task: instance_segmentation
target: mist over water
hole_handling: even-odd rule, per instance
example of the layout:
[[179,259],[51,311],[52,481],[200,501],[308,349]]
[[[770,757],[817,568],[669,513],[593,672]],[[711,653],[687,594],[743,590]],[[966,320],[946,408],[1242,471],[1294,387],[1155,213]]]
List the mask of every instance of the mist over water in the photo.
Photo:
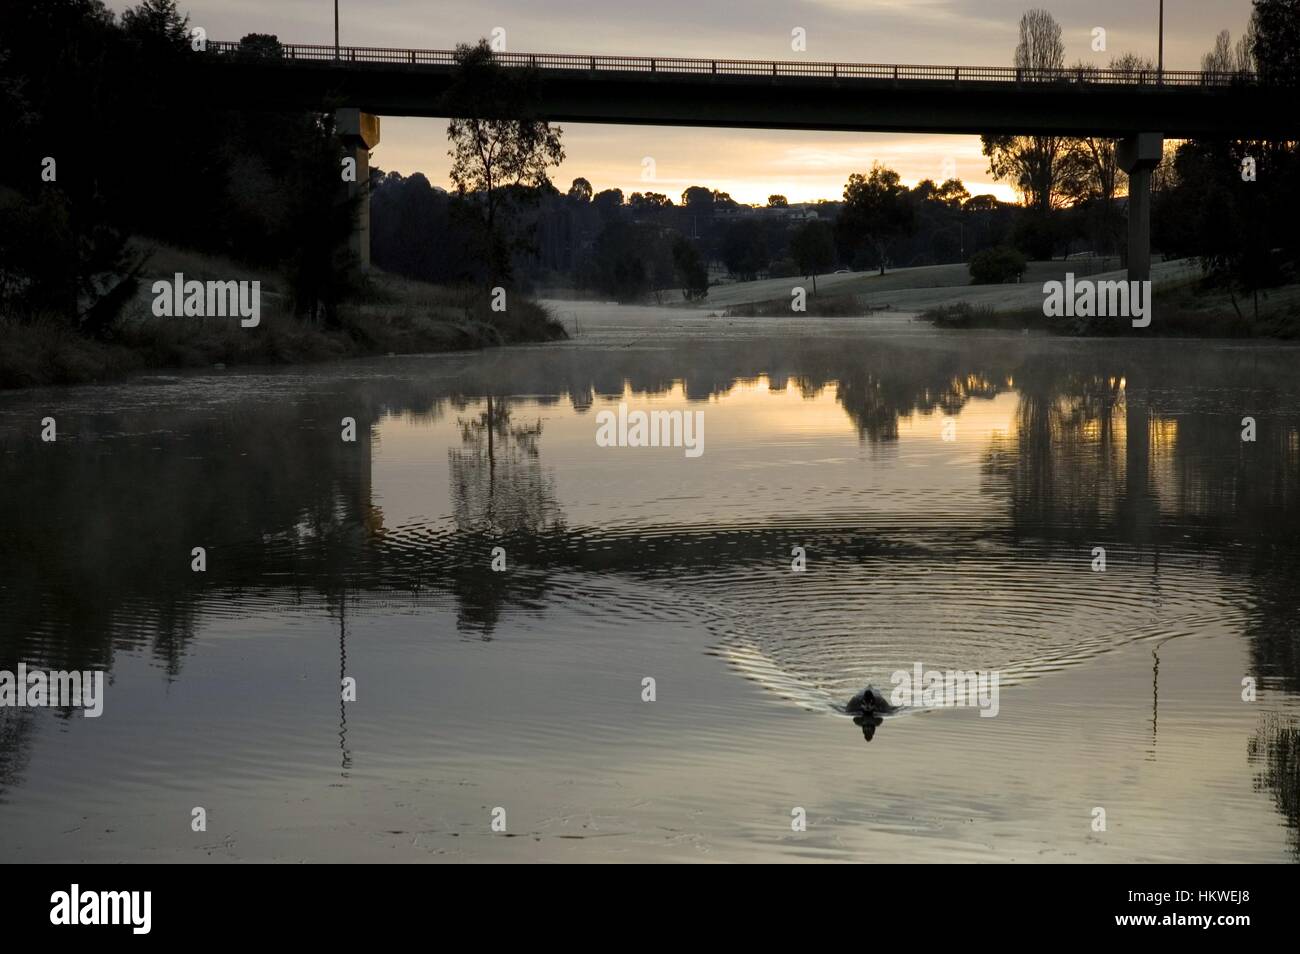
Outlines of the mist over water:
[[[301,368],[141,378],[123,384],[4,395],[0,410],[0,668],[107,669],[104,715],[89,725],[63,711],[0,709],[0,856],[7,860],[832,857],[886,859],[1297,860],[1300,813],[1300,674],[1295,593],[1300,572],[1300,395],[1293,348],[1186,341],[1119,342],[939,334],[896,318],[864,330],[860,321],[706,319],[677,310],[558,305],[576,337],[567,344]],[[937,711],[888,720],[870,745],[836,706],[920,660],[927,668],[1001,671],[1000,715]],[[704,411],[705,453],[688,459],[678,447],[598,447],[596,415],[623,402],[635,410]],[[1089,832],[1092,806],[1104,804],[1123,838]],[[508,809],[514,841],[490,836],[488,811]],[[809,832],[790,833],[790,807],[808,807]],[[188,830],[192,805],[208,808],[208,833]],[[357,678],[358,702],[339,704],[341,676]],[[41,444],[39,421],[55,416],[59,441]],[[357,443],[340,440],[341,418],[356,418]],[[207,572],[190,571],[194,546],[207,548]],[[1242,678],[1258,680],[1258,701],[1241,701]],[[1240,439],[1245,415],[1257,419],[1257,441]],[[644,676],[658,685],[654,703],[640,699]],[[792,547],[806,552],[807,570],[792,572]],[[504,548],[507,570],[491,571],[493,547]],[[1106,548],[1106,572],[1090,569],[1097,546]]]

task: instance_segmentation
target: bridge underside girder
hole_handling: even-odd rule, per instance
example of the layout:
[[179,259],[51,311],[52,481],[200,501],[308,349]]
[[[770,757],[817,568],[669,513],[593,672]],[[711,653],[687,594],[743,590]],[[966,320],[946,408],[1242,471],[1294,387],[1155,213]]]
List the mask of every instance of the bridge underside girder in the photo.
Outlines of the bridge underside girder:
[[[1076,84],[742,76],[546,69],[542,74],[539,118],[563,122],[874,132],[977,134],[1050,134],[1118,138],[1158,128],[1168,138],[1219,137],[1254,139],[1300,139],[1300,117],[1291,91],[1254,86],[1092,86]],[[451,67],[304,61],[258,63],[211,56],[195,62],[187,74],[195,96],[216,105],[242,109],[333,109],[344,105],[382,116],[448,117],[444,97],[453,76]]]

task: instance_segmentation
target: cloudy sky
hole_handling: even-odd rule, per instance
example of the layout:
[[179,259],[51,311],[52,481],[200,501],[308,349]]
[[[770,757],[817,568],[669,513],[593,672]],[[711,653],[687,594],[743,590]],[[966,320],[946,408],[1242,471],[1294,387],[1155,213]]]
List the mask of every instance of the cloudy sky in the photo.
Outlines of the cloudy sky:
[[[1035,0],[594,0],[339,0],[342,44],[446,49],[503,28],[511,51],[788,59],[801,58],[860,62],[1011,65],[1019,17]],[[776,191],[795,201],[839,197],[848,174],[880,161],[898,170],[906,183],[957,173],[974,193],[989,192],[1011,199],[1008,187],[992,183],[976,137],[631,127],[565,124],[564,142],[568,158],[553,178],[563,188],[576,176],[586,176],[597,190],[659,191],[676,198],[687,185],[700,184],[729,191],[737,200],[760,203]],[[1158,0],[1036,0],[1063,24],[1067,63],[1080,59],[1104,65],[1111,55],[1130,51],[1156,58]],[[333,1],[324,0],[181,0],[180,6],[214,39],[237,39],[249,32],[274,33],[284,42],[333,43]],[[1239,35],[1248,20],[1251,0],[1167,0],[1165,30],[1165,68],[1194,70],[1221,28]],[[448,186],[446,124],[438,120],[386,118],[373,162],[382,169],[424,173],[436,184]],[[791,52],[791,31],[798,26],[807,32],[807,53]],[[1090,40],[1095,26],[1106,29],[1107,52],[1093,53]],[[644,157],[654,158],[654,181],[643,179]],[[109,6],[120,11],[133,3],[110,0]]]

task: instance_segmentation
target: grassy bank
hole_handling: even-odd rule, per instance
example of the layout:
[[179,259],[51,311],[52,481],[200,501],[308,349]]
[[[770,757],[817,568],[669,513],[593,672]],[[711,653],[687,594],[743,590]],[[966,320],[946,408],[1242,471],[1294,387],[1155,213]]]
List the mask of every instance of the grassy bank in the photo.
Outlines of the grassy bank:
[[971,329],[976,328],[1006,330],[1039,330],[1057,333],[1067,333],[1061,320],[1047,319],[1040,310],[1028,309],[996,309],[988,305],[959,302],[927,309],[920,314],[921,319],[932,323],[937,327],[948,329]]
[[1300,339],[1300,285],[1290,285],[1260,293],[1258,298],[1234,296],[1222,288],[1207,287],[1199,280],[1154,288],[1151,325],[1143,329],[1134,329],[1128,321],[1111,318],[1048,318],[1042,312],[1041,307],[1000,309],[987,305],[962,302],[943,305],[923,311],[919,317],[941,328],[962,329],[1032,330],[1064,335],[1091,336],[1135,335],[1173,337]]
[[[449,351],[520,342],[552,340],[565,337],[564,328],[537,303],[511,295],[505,312],[493,312],[489,296],[481,289],[440,287],[373,272],[355,297],[341,306],[333,328],[293,317],[283,281],[274,275],[249,275],[246,268],[209,257],[164,248],[151,259],[139,295],[125,307],[109,341],[92,340],[71,329],[66,321],[48,316],[26,318],[0,317],[0,389],[105,381],[140,370],[305,363],[371,355]],[[152,315],[151,282],[178,272],[198,281],[239,276],[262,280],[261,321],[256,328],[242,328],[237,318],[157,318]]]

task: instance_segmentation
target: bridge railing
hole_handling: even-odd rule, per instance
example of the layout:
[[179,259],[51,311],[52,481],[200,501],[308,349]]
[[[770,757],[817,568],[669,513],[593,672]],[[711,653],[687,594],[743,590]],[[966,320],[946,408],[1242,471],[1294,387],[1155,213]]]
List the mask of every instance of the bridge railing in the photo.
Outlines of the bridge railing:
[[[1255,82],[1253,73],[1153,70],[1114,70],[1094,68],[1028,69],[1005,67],[843,63],[812,61],[776,61],[569,54],[538,54],[503,52],[494,54],[497,62],[504,66],[566,71],[725,75],[997,83],[1042,83],[1087,85],[1164,86],[1222,86]],[[429,50],[319,45],[281,44],[283,59],[296,61],[382,64],[451,67],[457,60],[453,50]],[[208,50],[219,55],[239,52],[240,44],[226,41],[209,41]]]

